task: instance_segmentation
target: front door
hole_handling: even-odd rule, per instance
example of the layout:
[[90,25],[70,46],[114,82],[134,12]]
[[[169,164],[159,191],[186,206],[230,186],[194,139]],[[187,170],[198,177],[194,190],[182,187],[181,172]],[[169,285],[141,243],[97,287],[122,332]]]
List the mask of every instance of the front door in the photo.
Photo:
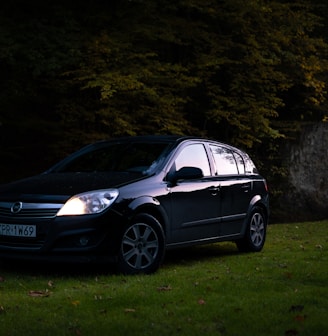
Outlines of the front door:
[[203,144],[195,143],[182,148],[176,157],[172,166],[171,171],[177,171],[184,167],[196,167],[201,169],[204,175],[202,178],[189,180],[179,180],[171,189],[171,200],[172,220],[171,227],[172,236],[168,238],[168,243],[172,243],[184,241],[186,242],[219,236],[219,201],[220,197],[219,188],[219,182],[211,176],[210,168],[208,158]]

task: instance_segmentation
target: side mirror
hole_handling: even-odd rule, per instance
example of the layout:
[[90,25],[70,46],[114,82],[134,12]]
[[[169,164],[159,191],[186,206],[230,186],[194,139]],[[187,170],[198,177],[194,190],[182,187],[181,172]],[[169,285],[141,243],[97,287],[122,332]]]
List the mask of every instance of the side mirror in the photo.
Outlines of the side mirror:
[[200,168],[194,167],[182,167],[182,168],[175,172],[171,174],[168,174],[168,181],[174,185],[179,180],[190,180],[199,179],[203,177],[204,176],[202,171]]

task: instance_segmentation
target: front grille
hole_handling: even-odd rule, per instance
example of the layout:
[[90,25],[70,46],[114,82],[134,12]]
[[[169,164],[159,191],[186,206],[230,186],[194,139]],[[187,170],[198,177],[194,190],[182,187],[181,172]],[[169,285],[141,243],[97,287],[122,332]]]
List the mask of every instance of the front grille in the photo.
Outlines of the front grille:
[[54,218],[59,210],[62,206],[62,204],[50,203],[21,203],[21,207],[20,211],[16,212],[12,211],[14,203],[10,202],[0,202],[0,218],[23,219],[31,219],[36,218],[49,219]]

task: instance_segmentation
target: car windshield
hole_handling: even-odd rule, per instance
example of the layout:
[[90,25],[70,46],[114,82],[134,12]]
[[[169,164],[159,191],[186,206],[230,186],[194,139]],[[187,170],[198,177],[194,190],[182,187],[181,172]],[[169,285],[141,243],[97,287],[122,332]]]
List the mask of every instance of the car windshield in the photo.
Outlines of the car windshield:
[[70,160],[64,161],[62,165],[56,167],[55,172],[129,172],[138,173],[142,175],[147,175],[152,174],[165,157],[167,152],[168,144],[166,143],[138,143],[117,143],[109,144],[95,148],[78,156],[77,156]]

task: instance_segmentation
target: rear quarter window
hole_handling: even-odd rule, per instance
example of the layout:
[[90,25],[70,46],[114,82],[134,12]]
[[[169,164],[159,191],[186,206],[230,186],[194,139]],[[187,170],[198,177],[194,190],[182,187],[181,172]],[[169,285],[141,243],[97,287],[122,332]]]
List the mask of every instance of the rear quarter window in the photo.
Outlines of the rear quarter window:
[[255,165],[248,155],[246,153],[244,158],[245,160],[245,166],[246,174],[259,174],[259,173]]

